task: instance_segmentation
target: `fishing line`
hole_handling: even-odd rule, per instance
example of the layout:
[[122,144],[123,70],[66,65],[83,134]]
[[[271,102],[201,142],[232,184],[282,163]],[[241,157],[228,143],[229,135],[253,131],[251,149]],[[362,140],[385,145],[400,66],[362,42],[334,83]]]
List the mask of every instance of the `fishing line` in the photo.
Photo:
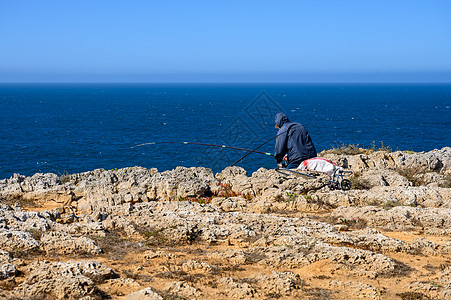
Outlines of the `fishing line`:
[[[288,133],[289,129],[295,124],[293,124],[285,131],[279,134],[278,134],[270,139],[266,141],[260,145],[253,149],[248,153],[242,157],[230,166],[235,166],[237,163],[241,161],[246,157],[253,152],[257,152],[256,150],[258,149],[269,142],[281,135],[285,133]],[[270,155],[274,156],[273,154]]]
[[237,147],[222,145],[212,144],[193,142],[188,142],[168,141],[162,141],[158,142],[153,142],[140,144],[130,147],[133,148],[147,145],[164,144],[177,144],[194,145],[198,145],[216,147],[231,149],[246,151],[250,153],[257,153],[270,156],[273,156],[273,154],[268,152],[256,151],[259,147],[258,147],[254,149],[249,149]]

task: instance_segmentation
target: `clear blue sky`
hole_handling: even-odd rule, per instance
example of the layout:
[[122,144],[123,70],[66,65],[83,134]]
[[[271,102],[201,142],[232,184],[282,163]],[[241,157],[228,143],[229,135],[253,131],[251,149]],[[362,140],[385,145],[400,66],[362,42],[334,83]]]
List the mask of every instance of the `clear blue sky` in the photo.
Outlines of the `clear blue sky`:
[[22,0],[0,0],[0,82],[73,81],[78,82],[157,81],[298,81],[302,82],[359,81],[432,81],[451,82],[451,1],[418,0],[346,1],[263,1],[245,0],[211,1],[173,1],[55,0],[26,1]]

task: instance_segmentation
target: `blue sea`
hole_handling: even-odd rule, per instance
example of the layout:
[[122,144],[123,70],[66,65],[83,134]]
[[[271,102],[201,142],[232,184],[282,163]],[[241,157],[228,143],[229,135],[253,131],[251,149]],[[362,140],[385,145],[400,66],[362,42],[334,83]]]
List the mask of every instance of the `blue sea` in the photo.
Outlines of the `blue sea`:
[[[319,151],[344,144],[356,144],[366,147],[390,146],[394,150],[426,151],[451,145],[451,84],[260,84],[0,84],[0,179],[9,177],[16,173],[31,175],[38,172],[52,172],[60,175],[91,170],[98,168],[111,169],[136,166],[169,170],[179,166],[204,166],[218,172],[235,162],[248,152],[206,146],[175,144],[136,145],[153,142],[198,142],[254,149],[266,141],[271,140],[257,150],[272,152],[277,131],[274,127],[274,114],[281,111],[285,112],[291,120],[304,124]],[[260,167],[275,168],[274,159],[269,156],[253,153],[237,164],[252,173]]]

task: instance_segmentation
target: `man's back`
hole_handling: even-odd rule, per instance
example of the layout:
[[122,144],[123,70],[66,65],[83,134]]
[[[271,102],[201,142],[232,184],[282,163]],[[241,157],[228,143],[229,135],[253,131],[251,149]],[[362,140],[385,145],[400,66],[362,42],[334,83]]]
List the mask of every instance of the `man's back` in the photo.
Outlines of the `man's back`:
[[276,139],[275,156],[277,163],[281,162],[286,153],[288,157],[288,162],[294,166],[299,165],[304,160],[318,156],[310,135],[304,127],[304,126],[298,123],[291,122],[284,114],[280,113],[276,115],[276,124],[279,128],[278,135]]

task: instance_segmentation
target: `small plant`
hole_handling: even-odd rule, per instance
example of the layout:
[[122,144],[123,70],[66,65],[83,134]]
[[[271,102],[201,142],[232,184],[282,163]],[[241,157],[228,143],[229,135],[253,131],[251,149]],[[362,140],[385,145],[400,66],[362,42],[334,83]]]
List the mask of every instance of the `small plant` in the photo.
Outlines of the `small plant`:
[[[8,280],[1,280],[0,283],[0,289],[10,291],[12,291],[17,285],[16,281],[14,279],[10,279]],[[17,300],[20,298],[12,298]]]
[[438,287],[436,288],[441,288],[444,286],[440,284],[435,282],[429,282],[431,286]]
[[381,205],[380,201],[379,201],[375,199],[371,200],[373,201],[368,202],[368,206],[379,206]]
[[340,219],[338,223],[336,224],[341,225],[345,225],[353,229],[362,229],[366,227],[367,227],[367,223],[364,219],[358,218],[354,219]]
[[366,179],[362,178],[360,173],[359,172],[355,172],[350,178],[352,189],[361,190],[368,190],[372,188],[373,187],[371,183]]
[[40,229],[33,228],[28,231],[32,234],[32,236],[38,241],[40,241],[42,234],[43,236],[43,231]]
[[250,192],[248,193],[244,193],[241,195],[244,199],[249,200],[250,200],[254,197],[253,196]]
[[384,141],[380,141],[380,147],[376,147],[376,142],[374,140],[371,144],[370,150],[372,150],[374,152],[378,151],[393,152],[392,148],[389,146],[385,146],[383,142]]
[[115,260],[121,260],[128,254],[138,251],[142,251],[142,246],[137,242],[131,241],[127,236],[122,230],[109,231],[105,236],[100,236],[92,235],[88,237],[95,241],[96,244],[102,249],[104,254],[110,259]]
[[426,184],[426,183],[422,175],[423,174],[425,174],[425,170],[420,167],[404,167],[402,168],[397,168],[396,171],[397,172],[402,176],[406,178],[409,182],[411,182],[413,186],[421,186]]
[[62,183],[60,184],[64,184],[70,182],[70,174],[65,171],[66,172],[63,172],[59,177],[59,181]]
[[211,203],[212,197],[183,197],[179,196],[179,201],[186,201],[195,202],[201,204],[207,204]]
[[401,206],[403,205],[401,201],[399,200],[389,200],[385,202],[383,206],[384,209],[388,210],[392,208],[397,206]]
[[150,229],[150,230],[144,232],[143,235],[146,240],[159,237],[161,231],[162,231],[161,229],[157,230]]
[[366,150],[359,147],[359,145],[349,144],[342,144],[333,146],[332,145],[332,149],[326,151],[326,153],[336,154],[341,155],[339,154],[350,155],[365,154],[366,152]]
[[447,263],[443,263],[441,264],[440,264],[439,268],[441,272],[445,271],[446,269],[451,267],[451,264]]
[[401,300],[424,300],[431,299],[431,298],[424,294],[417,292],[404,292],[402,293],[398,293],[395,295],[401,298]]
[[294,201],[299,197],[297,196],[300,196],[295,193],[286,192],[286,196],[288,197],[287,201]]
[[448,175],[445,175],[444,181],[439,184],[439,187],[446,188],[451,188],[451,174],[446,174]]
[[413,217],[412,217],[410,219],[411,224],[416,227],[424,227],[423,223],[417,218]]
[[348,144],[340,143],[342,144],[337,143],[334,145],[332,145],[332,149],[328,150],[322,152],[322,154],[330,154],[347,155],[370,154],[374,152],[379,151],[391,152],[393,151],[391,147],[389,146],[385,146],[382,141],[380,142],[381,146],[377,148],[375,140],[373,141],[368,148],[364,148],[357,144]]

